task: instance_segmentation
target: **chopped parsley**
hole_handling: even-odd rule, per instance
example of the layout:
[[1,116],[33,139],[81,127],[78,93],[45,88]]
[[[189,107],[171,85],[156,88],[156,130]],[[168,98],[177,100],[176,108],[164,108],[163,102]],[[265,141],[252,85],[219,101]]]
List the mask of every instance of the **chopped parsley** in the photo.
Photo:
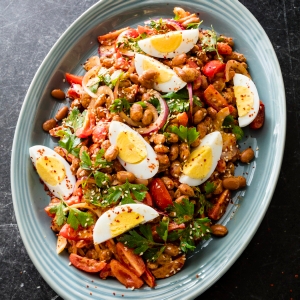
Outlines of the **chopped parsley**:
[[222,126],[223,128],[227,128],[232,130],[232,132],[235,136],[237,140],[241,140],[243,138],[244,134],[242,128],[237,125],[235,125],[235,121],[232,115],[228,115],[224,120]]
[[174,126],[170,126],[169,128],[171,132],[177,134],[178,136],[183,142],[188,143],[188,145],[192,144],[198,137],[199,136],[199,132],[197,131],[195,127],[188,128],[182,125],[179,126],[181,127]]
[[130,103],[124,98],[116,98],[112,104],[111,103],[110,109],[109,107],[110,112],[118,113],[123,111],[124,112],[127,114],[129,112],[130,108]]

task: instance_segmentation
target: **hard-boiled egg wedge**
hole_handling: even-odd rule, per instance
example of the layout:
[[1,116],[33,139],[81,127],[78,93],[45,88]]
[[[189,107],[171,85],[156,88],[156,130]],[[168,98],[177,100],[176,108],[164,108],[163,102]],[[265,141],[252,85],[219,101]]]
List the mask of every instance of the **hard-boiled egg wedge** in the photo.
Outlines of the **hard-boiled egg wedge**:
[[143,224],[154,219],[159,215],[156,210],[147,205],[143,204],[124,204],[126,205],[121,205],[108,210],[100,216],[95,225],[93,232],[93,239],[95,244],[101,243],[109,239],[116,237],[125,232],[139,225],[139,224]]
[[258,113],[259,109],[259,96],[255,85],[251,79],[244,75],[240,74],[235,74],[233,78],[234,87],[233,87],[236,100],[237,107],[239,118],[238,117],[239,126],[244,127],[250,124],[254,120]]
[[111,121],[109,129],[109,139],[111,144],[117,146],[119,150],[118,158],[123,167],[128,171],[134,174],[137,178],[144,179],[148,179],[153,177],[157,173],[159,165],[156,154],[154,150],[144,139],[140,134],[135,131],[125,124],[117,121]]
[[55,196],[59,198],[63,197],[68,198],[73,192],[75,185],[76,180],[70,169],[70,166],[66,160],[53,150],[44,146],[38,145],[29,148],[30,157],[41,179],[48,187],[50,192]]
[[163,92],[170,92],[177,91],[183,88],[187,84],[182,80],[178,76],[172,69],[160,62],[148,56],[136,53],[135,56],[135,67],[138,74],[140,77],[143,73],[143,72],[150,69],[159,72],[159,76],[157,77],[154,85],[154,89]]
[[139,47],[146,53],[152,56],[162,58],[172,58],[179,54],[186,53],[191,50],[198,41],[199,33],[199,29],[190,29],[192,30],[172,31],[165,34],[155,35],[151,37],[138,41]]
[[183,167],[182,174],[179,179],[180,183],[185,183],[191,186],[196,186],[201,184],[207,180],[216,168],[218,160],[219,160],[222,152],[222,137],[219,131],[215,131],[205,136],[202,140],[199,146],[193,150],[185,163]]

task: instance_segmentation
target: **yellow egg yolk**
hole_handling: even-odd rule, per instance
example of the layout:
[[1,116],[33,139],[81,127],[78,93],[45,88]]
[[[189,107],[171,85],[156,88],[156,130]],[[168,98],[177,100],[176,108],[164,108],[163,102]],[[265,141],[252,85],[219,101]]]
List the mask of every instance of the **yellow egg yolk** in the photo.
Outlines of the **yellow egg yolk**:
[[46,183],[52,185],[50,186],[55,186],[64,180],[66,173],[64,165],[57,159],[55,157],[43,156],[39,158],[38,158],[36,162],[36,169],[41,179]]
[[172,71],[167,69],[162,66],[158,65],[147,60],[143,60],[143,70],[145,71],[149,69],[159,72],[159,76],[157,77],[155,81],[158,83],[164,83],[170,81],[170,80],[174,74],[173,75]]
[[246,87],[240,86],[234,86],[234,92],[236,99],[236,101],[238,112],[239,117],[242,117],[248,114],[253,106],[254,102],[254,98],[252,93],[250,89]]
[[179,47],[182,42],[182,35],[179,31],[177,34],[177,32],[173,34],[168,34],[159,36],[155,36],[150,39],[152,40],[150,40],[153,47],[154,48],[158,51],[162,53],[167,53],[171,52],[175,50]]
[[123,131],[118,135],[117,140],[117,144],[119,148],[119,157],[124,161],[128,163],[132,163],[133,164],[138,163],[145,159],[147,155],[147,151],[146,147],[144,143],[138,135],[131,132],[126,131]]
[[113,222],[110,225],[111,236],[114,237],[118,236],[124,232],[133,228],[139,224],[143,222],[144,218],[143,216],[135,212],[131,211],[132,212],[123,212],[117,215]]
[[212,164],[212,150],[211,148],[207,146],[203,146],[193,151],[186,162],[183,167],[183,173],[191,178],[196,179],[201,179],[205,177],[207,175],[211,168]]

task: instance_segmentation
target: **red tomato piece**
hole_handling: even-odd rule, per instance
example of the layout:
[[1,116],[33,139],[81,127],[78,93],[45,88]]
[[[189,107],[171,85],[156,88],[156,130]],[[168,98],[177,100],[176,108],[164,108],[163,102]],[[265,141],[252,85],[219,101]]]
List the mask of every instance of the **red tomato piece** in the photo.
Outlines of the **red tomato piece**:
[[52,198],[48,206],[44,208],[45,211],[49,217],[54,218],[56,214],[54,213],[52,213],[50,212],[51,208],[60,203],[60,200],[57,198]]
[[147,34],[151,34],[155,33],[155,30],[150,28],[146,26],[144,26],[138,25],[137,30],[138,33],[141,34],[145,33]]
[[91,135],[96,124],[96,119],[94,113],[90,110],[88,110],[82,127],[77,129],[75,133],[76,136],[80,138],[86,138]]
[[80,98],[82,91],[82,86],[79,84],[72,84],[70,88],[68,89],[67,93],[67,97],[71,99],[75,99]]
[[202,71],[204,75],[210,78],[213,78],[215,75],[216,74],[224,71],[225,69],[226,64],[221,62],[218,60],[211,60],[213,61],[209,61],[203,68]]
[[255,119],[249,125],[251,129],[258,129],[262,127],[264,123],[265,117],[265,106],[261,100],[258,113]]
[[113,274],[125,287],[130,288],[140,288],[143,284],[144,282],[136,275],[131,271],[126,266],[114,259],[112,259],[110,263],[112,275]]
[[222,109],[223,108],[228,106],[228,104],[226,100],[215,88],[211,83],[206,89],[204,92],[204,99],[207,104],[212,107],[218,111]]
[[108,134],[109,128],[109,127],[108,123],[104,123],[104,122],[102,123],[98,123],[98,125],[93,129],[92,138],[94,143],[102,143],[106,138]]
[[73,74],[67,73],[65,75],[67,81],[70,85],[73,84],[78,84],[82,85],[83,76],[78,76]]
[[59,233],[59,234],[67,239],[77,241],[81,240],[88,241],[92,241],[93,239],[93,230],[94,226],[86,227],[88,228],[82,228],[80,225],[77,230],[73,229],[70,225],[71,224],[65,224],[61,229]]
[[149,191],[153,199],[155,204],[159,209],[164,210],[170,205],[173,205],[173,202],[171,197],[165,185],[161,179],[159,178],[155,178],[150,182]]
[[104,261],[99,261],[94,259],[90,259],[86,257],[83,257],[73,253],[71,253],[69,257],[69,259],[72,265],[81,270],[87,272],[91,273],[95,273],[99,272],[105,267],[107,263]]
[[177,117],[176,115],[179,125],[186,126],[187,126],[189,118],[188,119],[188,114],[186,112],[182,112],[182,113],[177,114]]
[[227,43],[219,42],[217,44],[217,49],[219,54],[222,55],[228,55],[232,54],[232,50],[231,45],[230,47]]
[[105,279],[109,276],[113,276],[110,265],[110,263],[109,263],[101,270],[100,274],[99,274],[101,279]]
[[134,253],[134,251],[130,248],[125,247],[123,243],[119,242],[118,242],[116,246],[117,253],[121,262],[132,267],[132,271],[139,277],[145,272],[146,267],[144,262],[142,258],[138,255]]

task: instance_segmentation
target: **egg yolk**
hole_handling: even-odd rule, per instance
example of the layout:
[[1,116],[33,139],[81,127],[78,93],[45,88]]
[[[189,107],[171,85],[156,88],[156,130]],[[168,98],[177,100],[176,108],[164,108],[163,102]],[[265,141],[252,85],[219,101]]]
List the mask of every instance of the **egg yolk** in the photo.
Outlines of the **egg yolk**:
[[154,48],[158,51],[164,53],[172,52],[178,48],[182,42],[182,35],[179,31],[178,34],[176,31],[176,33],[169,35],[164,35],[152,37],[151,40],[150,40],[153,47]]
[[250,89],[246,87],[240,86],[234,86],[234,93],[236,98],[236,102],[239,116],[242,117],[248,114],[253,106],[254,102],[254,98],[252,93]]
[[133,164],[138,163],[145,159],[147,155],[147,151],[146,147],[144,143],[138,135],[131,132],[126,131],[123,131],[118,135],[117,140],[117,144],[119,148],[119,157],[124,161],[128,163],[132,163]]
[[143,60],[143,69],[144,71],[150,69],[158,72],[159,74],[160,75],[156,78],[156,82],[159,83],[164,83],[170,81],[170,80],[174,74],[169,70],[151,62],[147,60]]
[[36,162],[36,169],[41,179],[46,183],[52,185],[50,186],[55,186],[63,181],[66,175],[65,167],[64,166],[59,160],[54,157],[45,156],[39,157]]
[[119,235],[126,231],[131,229],[143,222],[144,218],[143,216],[138,213],[132,211],[130,212],[123,212],[117,215],[113,222],[110,225],[111,236],[114,237]]
[[208,173],[210,170],[212,166],[212,150],[211,148],[207,146],[203,146],[198,149],[194,150],[189,157],[187,161],[183,167],[183,173],[191,178],[196,179],[201,179],[205,177]]

